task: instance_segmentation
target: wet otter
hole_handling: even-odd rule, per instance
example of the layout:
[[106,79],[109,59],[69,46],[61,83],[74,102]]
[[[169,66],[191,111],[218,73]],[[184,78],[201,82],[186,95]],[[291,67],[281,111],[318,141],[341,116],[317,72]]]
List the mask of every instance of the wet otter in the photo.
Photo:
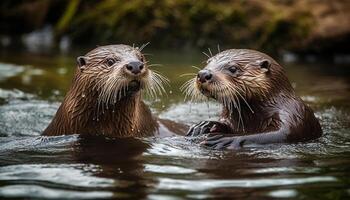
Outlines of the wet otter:
[[140,49],[125,45],[109,45],[96,48],[85,55],[77,58],[78,65],[70,88],[56,114],[53,120],[46,129],[43,134],[48,135],[79,134],[84,135],[98,135],[112,138],[119,137],[142,136],[151,135],[159,131],[159,129],[168,130],[165,126],[159,124],[157,119],[153,117],[149,109],[142,100],[141,95],[141,90],[144,89],[152,96],[165,90],[161,83],[168,80],[160,75],[148,69],[146,60]]
[[197,77],[187,82],[183,87],[186,93],[194,99],[199,99],[206,97],[215,99],[223,104],[223,112],[219,121],[204,121],[191,127],[186,135],[193,136],[206,133],[210,133],[202,144],[209,147],[217,149],[225,148],[232,149],[241,147],[247,144],[262,144],[292,142],[306,141],[320,137],[322,133],[320,125],[311,108],[306,105],[296,94],[284,72],[283,68],[273,59],[265,54],[254,50],[240,49],[230,49],[222,52],[208,59],[206,67],[198,73]]

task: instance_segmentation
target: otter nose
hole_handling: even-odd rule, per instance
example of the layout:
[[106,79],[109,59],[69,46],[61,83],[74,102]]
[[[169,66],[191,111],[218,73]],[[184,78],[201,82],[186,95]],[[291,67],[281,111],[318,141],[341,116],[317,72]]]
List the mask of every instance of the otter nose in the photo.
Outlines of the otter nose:
[[140,73],[144,66],[144,64],[142,62],[138,61],[131,61],[133,62],[129,62],[126,66],[126,69],[132,73],[135,74],[135,75]]
[[208,70],[201,70],[198,72],[197,79],[198,80],[202,83],[203,83],[212,79],[212,75],[210,71]]

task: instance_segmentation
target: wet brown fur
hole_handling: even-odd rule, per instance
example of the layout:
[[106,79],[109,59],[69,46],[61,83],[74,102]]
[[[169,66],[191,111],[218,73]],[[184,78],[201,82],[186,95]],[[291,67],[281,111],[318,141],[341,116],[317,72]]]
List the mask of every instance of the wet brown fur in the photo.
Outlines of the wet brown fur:
[[[213,78],[212,82],[208,84],[203,84],[195,79],[185,87],[185,91],[191,96],[196,96],[196,90],[204,92],[206,96],[214,98],[223,104],[223,111],[219,122],[229,127],[228,133],[238,135],[255,135],[252,137],[246,137],[253,143],[299,142],[317,138],[322,134],[321,127],[312,110],[296,95],[294,90],[285,74],[284,70],[274,59],[263,53],[254,50],[240,49],[231,49],[220,53],[208,59],[207,66],[203,69],[211,71]],[[237,74],[230,74],[226,69],[231,66],[237,67]],[[267,69],[260,66],[262,61],[268,61],[269,65]]]
[[[111,45],[109,46],[99,47],[86,54],[87,62],[83,69],[77,68],[70,88],[56,114],[52,121],[46,129],[43,134],[52,136],[55,135],[72,134],[101,135],[108,137],[123,137],[152,135],[157,130],[158,126],[156,119],[152,115],[149,109],[142,100],[140,90],[128,95],[127,88],[123,87],[121,93],[114,94],[114,96],[107,100],[101,97],[101,92],[106,84],[105,80],[106,76],[112,73],[116,73],[121,77],[126,77],[121,70],[113,72],[111,68],[106,67],[105,60],[109,57],[119,53],[123,56],[125,51],[130,51],[129,53],[140,59],[143,56],[140,51],[132,47],[124,45]],[[148,68],[146,71],[140,79],[148,77],[151,72]],[[119,79],[115,81],[127,81]],[[141,86],[145,88],[150,86]]]

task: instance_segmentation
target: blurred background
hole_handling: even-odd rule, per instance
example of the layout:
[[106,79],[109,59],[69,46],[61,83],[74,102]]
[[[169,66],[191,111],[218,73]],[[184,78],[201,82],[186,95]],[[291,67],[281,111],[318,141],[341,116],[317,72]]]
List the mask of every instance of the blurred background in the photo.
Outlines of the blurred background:
[[173,99],[179,100],[183,97],[178,89],[183,82],[190,77],[179,77],[182,73],[196,72],[192,65],[202,67],[206,55],[230,48],[247,48],[260,50],[271,55],[284,65],[291,63],[308,64],[319,69],[328,63],[332,63],[330,67],[340,70],[339,74],[348,69],[347,65],[350,61],[350,4],[349,0],[335,0],[331,1],[319,0],[269,0],[265,1],[255,0],[225,0],[221,1],[201,0],[132,0],[128,1],[118,0],[100,0],[96,1],[68,0],[3,0],[0,4],[0,61],[17,65],[18,69],[14,67],[0,67],[0,71],[4,77],[0,84],[4,88],[14,88],[39,95],[46,98],[60,99],[69,86],[71,77],[75,69],[76,57],[84,54],[97,46],[121,43],[138,46],[150,42],[144,52],[151,63],[163,65],[163,67],[154,67],[172,80],[171,89],[176,95],[167,101]]
[[[282,199],[350,199],[350,100],[350,0],[117,0],[0,0],[0,199],[112,199],[119,198],[142,199]],[[151,42],[143,51],[151,64],[160,64],[151,67],[170,79],[171,83],[166,87],[167,95],[145,100],[156,116],[189,125],[205,120],[214,120],[218,118],[221,106],[214,102],[192,103],[184,100],[184,95],[178,88],[187,80],[193,77],[198,70],[191,66],[203,67],[208,55],[230,48],[243,48],[256,49],[269,54],[283,66],[296,92],[314,111],[322,126],[324,135],[317,140],[308,143],[275,145],[246,148],[236,151],[214,151],[205,149],[183,137],[89,141],[79,140],[76,135],[45,138],[40,136],[53,117],[71,83],[76,66],[76,57],[84,54],[97,46],[122,43],[139,46]],[[194,73],[189,76],[181,76],[187,73]]]
[[97,45],[114,43],[139,44],[151,42],[151,48],[177,48],[186,49],[215,47],[219,44],[223,48],[248,48],[261,49],[270,53],[277,53],[281,54],[287,51],[299,53],[332,54],[344,54],[349,52],[350,45],[350,0],[335,0],[331,1],[319,0],[270,0],[266,1],[252,0],[225,0],[221,1],[201,0],[145,0],[133,0],[129,1],[117,0],[88,1],[74,0],[3,0],[0,4],[0,44],[2,48],[16,47],[20,45],[30,50],[34,49],[33,45],[41,45],[40,50],[47,49],[59,49],[63,51],[76,47],[93,47]]

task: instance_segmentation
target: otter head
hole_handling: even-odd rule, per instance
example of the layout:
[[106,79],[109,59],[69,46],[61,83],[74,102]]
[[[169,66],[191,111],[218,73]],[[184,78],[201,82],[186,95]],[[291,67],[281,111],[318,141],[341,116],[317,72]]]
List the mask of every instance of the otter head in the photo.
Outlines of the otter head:
[[[183,88],[188,95],[195,99],[200,99],[204,97],[214,98],[228,107],[236,106],[241,101],[246,102],[258,100],[261,101],[265,100],[282,88],[291,88],[289,82],[285,83],[286,76],[284,74],[282,67],[270,57],[265,54],[253,50],[239,49],[232,49],[221,52],[210,58],[206,61],[206,65],[203,69],[199,71],[196,77],[184,84]],[[283,85],[281,87],[279,81],[283,81]]]
[[80,86],[82,90],[89,88],[92,94],[98,94],[98,99],[100,103],[113,104],[126,97],[134,96],[140,92],[140,90],[144,89],[152,96],[162,92],[164,90],[162,84],[163,81],[167,81],[167,79],[149,69],[144,56],[139,48],[135,48],[127,45],[110,45],[106,46],[100,46],[89,52],[84,56],[77,57],[78,69],[75,76],[75,81],[79,81],[79,84],[73,84]]

